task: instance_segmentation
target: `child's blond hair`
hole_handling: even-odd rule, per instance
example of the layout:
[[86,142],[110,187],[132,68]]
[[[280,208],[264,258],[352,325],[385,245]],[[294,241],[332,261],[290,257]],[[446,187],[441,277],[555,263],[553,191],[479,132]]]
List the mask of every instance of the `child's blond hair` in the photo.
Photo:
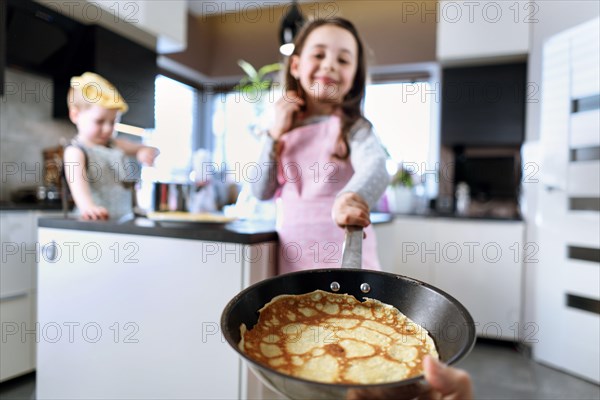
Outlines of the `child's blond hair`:
[[117,109],[123,113],[127,112],[128,106],[121,95],[117,90],[116,87],[100,75],[90,72],[86,72],[80,76],[75,76],[71,78],[69,92],[68,90],[67,102],[69,109],[74,108],[84,110],[94,105],[109,109]]

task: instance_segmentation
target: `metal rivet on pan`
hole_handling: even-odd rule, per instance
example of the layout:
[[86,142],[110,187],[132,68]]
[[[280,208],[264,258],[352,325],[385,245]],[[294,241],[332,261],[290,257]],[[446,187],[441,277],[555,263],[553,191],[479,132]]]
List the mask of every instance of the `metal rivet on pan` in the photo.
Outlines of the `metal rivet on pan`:
[[370,292],[371,289],[369,284],[367,283],[363,283],[360,285],[360,289],[363,293],[367,293]]
[[339,283],[334,281],[330,285],[330,289],[334,292],[336,292],[340,290],[340,285]]

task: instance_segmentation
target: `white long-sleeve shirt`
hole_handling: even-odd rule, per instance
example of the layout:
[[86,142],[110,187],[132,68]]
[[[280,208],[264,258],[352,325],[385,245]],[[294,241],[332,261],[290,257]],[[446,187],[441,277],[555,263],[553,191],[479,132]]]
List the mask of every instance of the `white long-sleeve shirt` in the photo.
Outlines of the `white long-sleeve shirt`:
[[[350,161],[355,172],[352,177],[339,193],[353,192],[359,194],[368,204],[371,209],[376,204],[390,182],[390,178],[386,169],[386,163],[387,155],[381,143],[373,131],[372,126],[365,119],[359,119],[351,128],[349,133]],[[263,201],[273,197],[279,185],[276,172],[277,162],[273,151],[275,142],[270,135],[266,134],[263,139],[262,149],[258,163],[266,168],[257,180],[251,185],[253,195]],[[327,116],[306,119],[305,124],[320,122]]]

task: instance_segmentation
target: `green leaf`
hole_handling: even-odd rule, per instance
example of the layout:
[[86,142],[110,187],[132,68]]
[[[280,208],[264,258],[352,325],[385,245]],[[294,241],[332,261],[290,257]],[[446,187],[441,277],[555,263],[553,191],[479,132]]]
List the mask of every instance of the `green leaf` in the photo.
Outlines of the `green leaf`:
[[238,64],[250,79],[253,80],[257,77],[258,74],[255,68],[249,63],[244,60],[238,60]]
[[412,176],[411,176],[410,172],[405,169],[402,166],[397,172],[392,179],[391,184],[391,186],[404,186],[410,188],[413,186]]
[[258,77],[261,79],[266,75],[270,73],[278,71],[282,69],[282,65],[279,63],[275,63],[273,64],[269,64],[262,67],[258,70]]
[[252,65],[244,60],[238,60],[238,64],[246,74],[234,88],[234,90],[241,91],[245,93],[252,93],[269,89],[272,84],[272,79],[264,78],[271,73],[279,70],[283,67],[281,63],[275,63],[266,65],[262,67],[257,71]]

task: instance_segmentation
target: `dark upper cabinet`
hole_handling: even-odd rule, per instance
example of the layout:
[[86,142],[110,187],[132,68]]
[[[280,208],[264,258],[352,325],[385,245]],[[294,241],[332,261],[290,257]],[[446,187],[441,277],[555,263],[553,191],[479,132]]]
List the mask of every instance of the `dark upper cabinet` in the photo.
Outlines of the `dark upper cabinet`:
[[526,63],[517,63],[471,67],[447,68],[443,69],[442,86],[442,104],[441,137],[442,144],[449,146],[517,146],[523,143],[525,124],[526,73],[527,69]]
[[89,26],[85,33],[83,42],[77,56],[85,62],[74,62],[68,74],[58,74],[54,77],[55,89],[58,99],[64,99],[64,101],[56,101],[54,105],[54,114],[58,117],[67,115],[67,109],[66,100],[70,77],[89,71],[98,73],[114,84],[129,106],[129,111],[123,115],[121,122],[145,128],[154,128],[154,100],[155,80],[158,70],[156,63],[156,54],[152,51],[99,26]]
[[99,26],[93,25],[84,25],[33,1],[13,0],[0,0],[7,4],[6,23],[2,25],[6,38],[6,61],[7,65],[49,77],[53,79],[53,117],[58,118],[68,118],[67,95],[71,77],[90,71],[98,73],[113,83],[129,105],[129,110],[122,118],[121,122],[145,128],[154,128],[154,98],[155,78],[158,73],[155,52]]
[[156,53],[138,44],[119,36],[113,32],[100,27],[95,27],[96,46],[95,53],[95,65],[97,71],[116,86],[121,94],[129,105],[129,111],[122,117],[122,122],[146,128],[154,128],[155,108],[155,81],[158,70],[156,62]]

